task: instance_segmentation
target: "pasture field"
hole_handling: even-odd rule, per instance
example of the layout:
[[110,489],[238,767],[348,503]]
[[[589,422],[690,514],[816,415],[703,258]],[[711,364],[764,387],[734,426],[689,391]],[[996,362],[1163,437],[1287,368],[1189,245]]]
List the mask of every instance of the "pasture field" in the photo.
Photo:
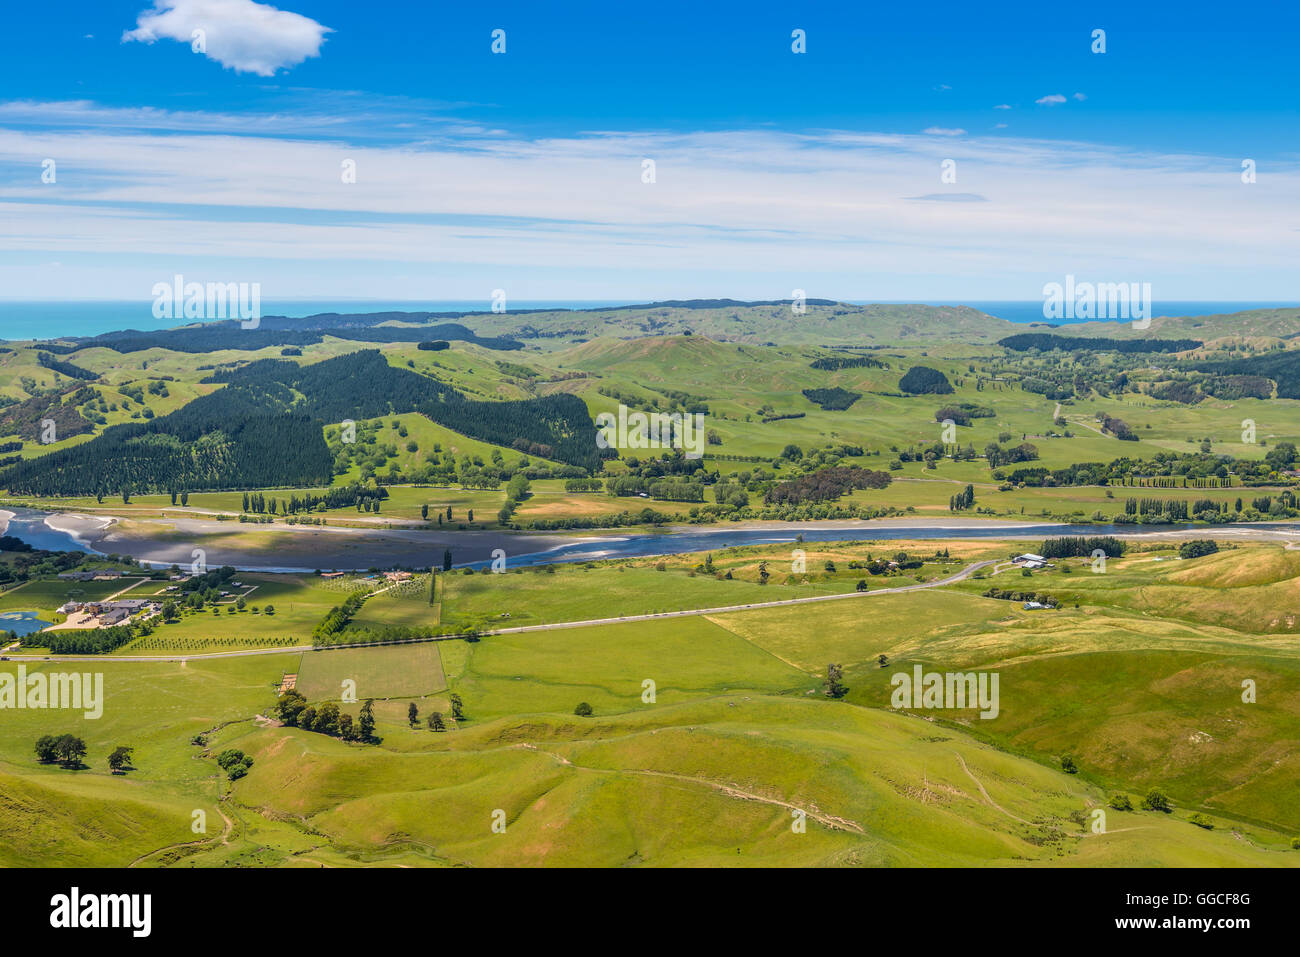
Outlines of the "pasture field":
[[[429,602],[429,574],[415,576],[409,581],[389,587],[381,583],[379,587],[365,603],[352,620],[352,625],[363,628],[393,626],[438,626],[441,622],[441,601]],[[445,590],[440,583],[453,576],[440,574],[438,591],[439,599]]]
[[[94,672],[103,674],[103,716],[93,720],[74,710],[4,710],[5,733],[0,736],[0,790],[7,796],[0,859],[7,866],[83,865],[88,866],[124,866],[151,852],[200,840],[191,830],[193,809],[206,811],[211,841],[223,831],[217,802],[223,791],[215,764],[199,757],[202,749],[189,743],[194,736],[233,722],[253,723],[253,716],[274,702],[273,684],[286,668],[296,667],[297,655],[173,663],[114,662],[110,657],[93,663],[25,662],[28,672]],[[37,764],[32,746],[40,735],[65,733],[83,737],[89,750],[84,771]],[[117,745],[134,747],[133,770],[123,777],[109,774],[104,760]],[[13,674],[19,664],[0,661],[0,672]]]
[[[1177,619],[1138,606],[1165,587],[1216,594],[1229,606],[1241,590],[1279,587],[1295,579],[1295,554],[1274,546],[1249,546],[1186,562],[1156,547],[1109,563],[1107,574],[1010,571],[940,589],[723,614],[370,648],[177,662],[94,662],[105,675],[106,705],[98,722],[65,711],[10,711],[0,749],[0,785],[17,810],[0,820],[0,860],[40,863],[52,848],[76,862],[152,866],[465,865],[1298,866],[1289,842],[1300,830],[1293,800],[1300,768],[1286,743],[1300,736],[1300,654],[1291,632],[1262,632],[1199,620],[1198,605]],[[806,586],[689,576],[698,555],[672,560],[664,572],[632,562],[533,574],[448,576],[446,608],[521,595],[543,606],[546,592],[606,594],[604,612],[646,586],[611,593],[616,576],[641,576],[683,587],[749,588],[768,597],[808,593]],[[345,677],[357,681],[358,698],[376,697],[379,744],[361,745],[267,722],[284,672],[314,701],[337,697]],[[998,671],[1002,682],[998,717],[890,708],[891,676],[920,664],[927,670]],[[75,772],[36,764],[30,746],[40,734],[68,731],[87,738],[89,767]],[[978,593],[990,585],[1079,595],[1058,611],[1034,612]],[[927,562],[922,574],[1019,549],[1015,542],[948,543],[950,564]],[[231,746],[255,759],[248,776],[226,783],[210,757]],[[448,709],[450,692],[462,697],[466,716],[441,735],[425,729],[423,716]],[[135,770],[115,778],[104,769],[104,756],[117,743],[136,746]],[[809,543],[810,560],[883,550],[868,543]],[[828,662],[842,665],[849,694],[838,702],[821,693]],[[1163,788],[1175,806],[1170,815],[1137,808],[1148,787]],[[755,565],[763,548],[713,556],[741,570]],[[208,835],[189,832],[190,811],[208,811]],[[1106,804],[1117,790],[1131,795],[1135,811],[1116,811]],[[1257,702],[1240,700],[1243,676],[1257,683]],[[506,810],[506,835],[491,833],[491,814]],[[1106,833],[1091,832],[1092,811],[1107,810]],[[791,830],[794,811],[807,813],[807,834]],[[418,728],[405,722],[409,701],[421,707]],[[1078,775],[1059,769],[1064,753],[1078,760]],[[1209,815],[1213,830],[1189,823],[1193,811]],[[87,664],[38,662],[35,668],[67,670]],[[86,821],[104,841],[82,837]],[[536,579],[550,588],[518,591]],[[572,714],[585,700],[593,716]]]
[[[445,588],[442,619],[446,624],[504,626],[608,618],[855,592],[859,582],[866,581],[868,591],[905,586],[954,574],[973,559],[929,560],[919,568],[876,576],[848,565],[876,558],[892,558],[900,551],[933,559],[936,546],[924,543],[793,543],[789,544],[725,549],[710,555],[694,554],[659,558],[532,566],[498,575],[453,573],[440,576]],[[768,584],[760,584],[761,565],[766,565]],[[804,551],[796,570],[795,549]],[[704,567],[705,560],[712,561],[712,573]],[[828,561],[835,565],[834,571],[825,568]]]
[[430,695],[446,688],[439,651],[439,643],[425,642],[420,644],[304,652],[298,672],[297,690],[311,701],[338,700],[343,680],[354,681],[358,701],[370,698],[403,698]]

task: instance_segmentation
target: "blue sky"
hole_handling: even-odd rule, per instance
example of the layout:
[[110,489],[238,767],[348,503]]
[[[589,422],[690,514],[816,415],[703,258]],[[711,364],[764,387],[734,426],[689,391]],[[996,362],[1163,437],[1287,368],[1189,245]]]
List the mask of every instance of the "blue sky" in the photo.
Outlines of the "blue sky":
[[[86,0],[10,8],[0,45],[0,298],[136,298],[165,277],[261,282],[264,298],[483,299],[500,287],[517,299],[630,299],[703,295],[773,298],[803,287],[809,295],[856,299],[1036,299],[1043,283],[1063,278],[1152,282],[1157,299],[1294,299],[1300,225],[1300,83],[1293,70],[1300,23],[1294,4],[1088,4],[1086,13],[1040,4],[766,4],[377,4],[290,0],[272,8],[245,0]],[[807,53],[791,52],[791,30],[806,30]],[[490,52],[494,28],[506,30],[506,53]],[[205,28],[206,50],[191,51],[193,27]],[[1091,52],[1096,28],[1106,30],[1106,53]],[[356,163],[356,183],[340,182],[343,162]],[[54,160],[56,182],[41,182],[44,160]],[[1257,179],[1242,183],[1242,162],[1250,159]],[[654,183],[642,181],[645,160],[655,161]]]

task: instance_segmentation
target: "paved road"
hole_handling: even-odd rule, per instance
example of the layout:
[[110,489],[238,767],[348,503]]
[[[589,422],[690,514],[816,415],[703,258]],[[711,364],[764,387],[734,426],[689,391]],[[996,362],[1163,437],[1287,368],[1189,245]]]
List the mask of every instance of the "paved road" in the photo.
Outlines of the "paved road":
[[[820,602],[868,598],[879,595],[904,593],[949,585],[963,580],[982,568],[995,564],[994,559],[972,563],[951,576],[928,582],[871,591],[832,594],[709,608],[652,613],[597,619],[509,627],[475,633],[479,637],[565,629],[726,613]],[[312,645],[173,656],[119,656],[115,655],[15,656],[10,660],[39,661],[43,660],[76,661],[100,660],[145,662],[202,660],[304,652],[314,650]],[[448,635],[431,638],[412,639],[385,644],[402,644],[459,639],[462,635]],[[326,651],[354,647],[374,647],[367,644],[330,645]]]

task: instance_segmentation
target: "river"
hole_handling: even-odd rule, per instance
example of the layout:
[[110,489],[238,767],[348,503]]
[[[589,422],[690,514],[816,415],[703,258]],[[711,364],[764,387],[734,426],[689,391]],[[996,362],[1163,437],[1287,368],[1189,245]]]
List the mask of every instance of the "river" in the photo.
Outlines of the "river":
[[[1175,539],[1200,536],[1243,541],[1300,541],[1300,523],[1265,523],[1217,526],[1177,525],[1110,525],[1010,522],[963,518],[788,523],[746,523],[672,527],[610,536],[449,531],[298,526],[241,526],[225,523],[174,520],[154,538],[136,528],[131,535],[117,533],[104,519],[10,507],[0,514],[9,517],[6,533],[41,549],[127,554],[147,563],[188,565],[194,547],[203,547],[207,565],[230,564],[245,570],[290,572],[440,565],[444,547],[453,550],[454,567],[489,567],[494,550],[501,549],[510,567],[715,551],[740,546],[804,542],[996,539],[1034,540],[1071,535]],[[273,549],[239,541],[238,535],[243,531],[277,535]]]

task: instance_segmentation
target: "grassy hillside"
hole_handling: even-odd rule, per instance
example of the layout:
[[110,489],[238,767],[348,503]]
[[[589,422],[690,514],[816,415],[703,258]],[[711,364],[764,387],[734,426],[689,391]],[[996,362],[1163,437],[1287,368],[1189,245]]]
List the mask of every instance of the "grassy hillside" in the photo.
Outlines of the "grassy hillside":
[[[1294,866],[1300,857],[1287,846],[1300,827],[1291,799],[1300,771],[1288,742],[1300,734],[1300,659],[1290,633],[1259,630],[1263,617],[1221,622],[1210,610],[1245,607],[1251,590],[1289,586],[1296,571],[1294,551],[1254,545],[1186,562],[1160,546],[1136,550],[1095,576],[1078,560],[1029,576],[1001,567],[956,587],[678,619],[552,630],[424,645],[159,663],[96,661],[108,694],[103,719],[50,710],[14,711],[0,750],[0,786],[8,811],[0,820],[6,863],[42,863],[52,851],[84,864],[441,865],[717,865]],[[512,623],[638,611],[637,596],[672,596],[682,604],[805,596],[845,590],[860,573],[845,564],[885,550],[935,548],[929,543],[810,543],[807,574],[786,574],[789,548],[736,549],[713,556],[717,577],[699,573],[704,557],[575,566],[547,574],[450,576],[439,602],[449,615],[473,617],[508,608]],[[347,681],[376,702],[380,745],[361,745],[267,722],[286,672],[314,703],[336,700]],[[935,671],[994,671],[1000,674],[1000,714],[985,721],[970,711],[892,710],[891,677],[916,665]],[[948,568],[1024,548],[1013,541],[947,544],[950,557],[872,581],[871,589],[938,577]],[[86,737],[89,768],[75,772],[37,764],[30,746],[40,734],[67,732]],[[1059,611],[1027,611],[1017,602],[981,597],[987,587],[1034,590],[1063,600]],[[1116,791],[1138,801],[1153,786],[1171,796],[1173,813],[1109,808]],[[218,773],[212,757],[231,746],[253,756],[250,774],[230,784]],[[103,758],[118,743],[137,747],[133,771],[109,776]],[[849,692],[840,702],[821,693],[828,661],[843,665]],[[423,721],[434,710],[445,715],[450,731],[432,733]],[[766,560],[776,573],[765,587],[756,583],[757,563]],[[207,812],[208,832],[189,831],[195,809]],[[1242,679],[1256,682],[1257,700],[1241,701]],[[1210,816],[1211,831],[1188,822],[1194,811]],[[31,668],[69,670],[79,665],[34,661]],[[464,718],[452,719],[451,694],[463,701]],[[1080,773],[1062,772],[1061,756],[1073,756]],[[595,712],[589,719],[571,713],[584,700]],[[417,728],[406,723],[411,702],[420,710]],[[1098,810],[1105,812],[1105,834],[1092,830]]]

